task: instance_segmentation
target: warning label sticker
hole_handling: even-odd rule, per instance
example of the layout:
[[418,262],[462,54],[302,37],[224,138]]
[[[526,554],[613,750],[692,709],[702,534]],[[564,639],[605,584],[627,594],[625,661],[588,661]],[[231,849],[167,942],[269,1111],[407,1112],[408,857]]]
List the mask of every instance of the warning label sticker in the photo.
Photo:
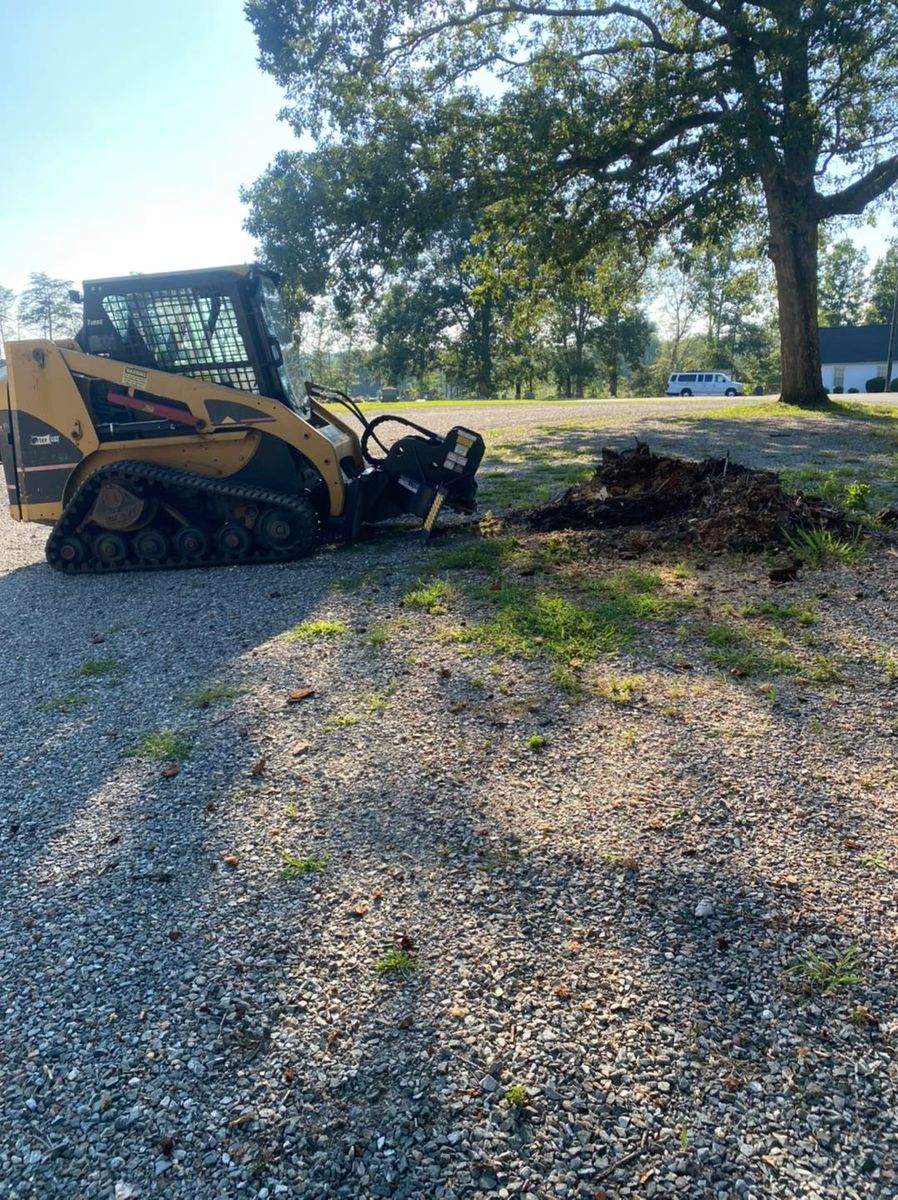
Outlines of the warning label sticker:
[[126,387],[143,388],[146,386],[148,379],[148,371],[138,367],[132,366],[126,366],[123,371],[122,378],[122,382]]

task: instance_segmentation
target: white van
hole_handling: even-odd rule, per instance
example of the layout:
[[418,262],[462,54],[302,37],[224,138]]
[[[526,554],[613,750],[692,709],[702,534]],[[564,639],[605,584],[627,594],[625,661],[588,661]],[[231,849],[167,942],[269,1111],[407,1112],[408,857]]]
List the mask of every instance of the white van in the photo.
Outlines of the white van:
[[721,372],[686,372],[670,374],[667,384],[667,395],[691,396],[714,395],[734,396],[744,394],[744,385]]

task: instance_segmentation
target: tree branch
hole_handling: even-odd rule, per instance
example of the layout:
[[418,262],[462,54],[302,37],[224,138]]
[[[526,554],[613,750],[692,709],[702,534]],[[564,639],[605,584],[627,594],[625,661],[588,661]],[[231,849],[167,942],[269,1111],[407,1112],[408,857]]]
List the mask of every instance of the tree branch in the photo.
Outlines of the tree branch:
[[676,119],[641,142],[626,140],[619,143],[600,156],[570,155],[555,164],[556,169],[566,173],[586,171],[599,176],[621,158],[628,157],[634,165],[644,161],[668,142],[690,130],[717,123],[726,116],[725,112],[713,110],[711,111],[691,114]]
[[818,195],[817,206],[818,219],[822,220],[834,216],[850,215],[862,213],[866,205],[881,195],[898,180],[898,153],[873,167],[870,171],[852,184],[838,192],[828,196]]

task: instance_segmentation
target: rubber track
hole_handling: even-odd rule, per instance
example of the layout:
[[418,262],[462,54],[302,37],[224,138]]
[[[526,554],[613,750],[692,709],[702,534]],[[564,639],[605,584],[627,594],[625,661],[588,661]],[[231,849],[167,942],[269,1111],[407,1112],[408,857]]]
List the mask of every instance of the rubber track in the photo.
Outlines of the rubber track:
[[[171,496],[173,489],[190,490],[196,493],[288,509],[307,519],[315,511],[307,497],[287,494],[259,487],[236,484],[137,460],[122,460],[97,469],[77,489],[51,532],[46,545],[46,559],[53,568],[67,574],[109,573],[288,561],[292,558],[301,557],[310,550],[277,552],[254,546],[248,555],[237,557],[222,555],[215,550],[210,532],[210,551],[201,559],[176,559],[173,548],[169,559],[157,564],[130,558],[119,564],[108,565],[91,557],[79,564],[65,563],[58,556],[58,542],[70,535],[77,535],[78,528],[89,512],[101,485],[108,478],[147,483],[161,487],[163,498]],[[318,532],[316,515],[315,538]]]

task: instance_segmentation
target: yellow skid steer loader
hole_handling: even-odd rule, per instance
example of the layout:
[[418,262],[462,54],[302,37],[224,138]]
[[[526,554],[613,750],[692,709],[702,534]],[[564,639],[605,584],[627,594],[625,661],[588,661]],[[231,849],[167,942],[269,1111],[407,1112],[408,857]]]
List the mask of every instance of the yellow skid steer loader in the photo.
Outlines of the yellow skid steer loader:
[[[12,518],[52,525],[46,551],[49,564],[67,574],[286,560],[308,553],[329,521],[343,537],[356,537],[361,524],[411,513],[420,518],[429,532],[442,505],[465,513],[475,509],[476,472],[485,449],[480,435],[456,426],[444,438],[396,414],[367,419],[349,395],[309,383],[299,392],[290,381],[283,347],[289,345],[274,273],[256,265],[86,281],[83,326],[73,341],[32,340],[7,343],[7,369],[0,369],[0,448]],[[377,433],[390,421],[413,429],[388,446]],[[361,423],[361,435],[330,409],[338,404]]]

